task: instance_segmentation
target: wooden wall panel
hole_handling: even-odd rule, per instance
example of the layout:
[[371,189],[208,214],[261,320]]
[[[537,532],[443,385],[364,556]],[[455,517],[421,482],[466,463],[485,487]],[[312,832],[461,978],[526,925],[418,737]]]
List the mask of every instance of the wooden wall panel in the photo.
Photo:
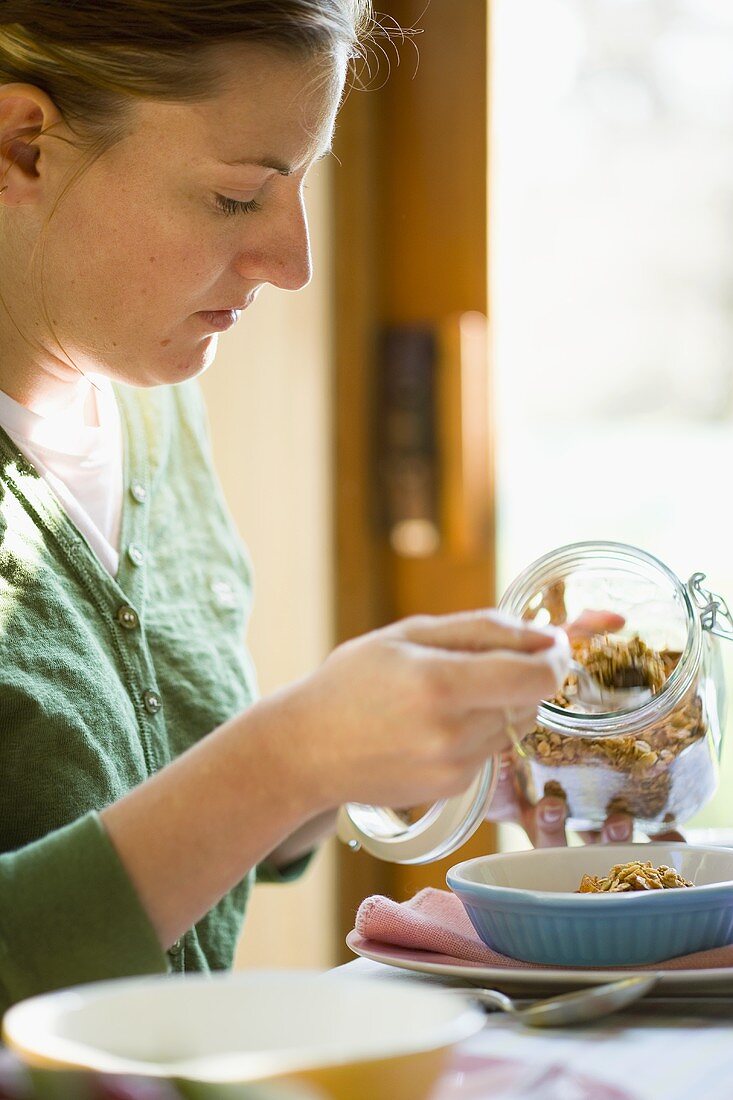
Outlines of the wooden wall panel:
[[[335,171],[336,409],[335,495],[336,507],[337,630],[340,640],[415,612],[441,612],[487,605],[494,600],[493,490],[490,471],[490,440],[483,439],[486,498],[479,503],[482,539],[460,548],[448,538],[428,557],[403,557],[391,550],[386,531],[380,530],[374,455],[379,336],[385,325],[427,324],[440,334],[454,317],[473,311],[488,316],[488,0],[397,0],[378,5],[404,28],[422,28],[410,41],[397,43],[388,80],[383,66],[373,89],[352,92],[342,113],[335,150],[342,165]],[[352,926],[354,909],[363,896],[376,890],[404,898],[425,884],[443,885],[445,864],[410,869],[380,864],[365,855],[342,851],[338,857],[341,932]],[[443,466],[461,445],[446,395],[457,380],[449,374],[439,412]],[[442,515],[470,507],[451,476],[443,487]],[[485,828],[449,863],[492,846],[493,834]],[[458,371],[456,358],[449,355],[440,370]],[[488,387],[488,361],[484,362],[484,383]]]

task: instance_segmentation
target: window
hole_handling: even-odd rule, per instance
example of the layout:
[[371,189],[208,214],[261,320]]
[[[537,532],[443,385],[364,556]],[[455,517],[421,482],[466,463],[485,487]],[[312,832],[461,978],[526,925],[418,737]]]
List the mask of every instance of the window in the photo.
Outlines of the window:
[[[685,578],[698,569],[707,572],[710,586],[733,601],[733,296],[733,7],[716,0],[493,0],[492,273],[498,468],[500,588],[536,556],[563,543],[591,537],[627,541],[653,552]],[[733,826],[725,797],[719,795],[697,824]],[[733,791],[733,747],[723,754],[725,791]],[[723,644],[729,683],[733,686],[733,644]]]

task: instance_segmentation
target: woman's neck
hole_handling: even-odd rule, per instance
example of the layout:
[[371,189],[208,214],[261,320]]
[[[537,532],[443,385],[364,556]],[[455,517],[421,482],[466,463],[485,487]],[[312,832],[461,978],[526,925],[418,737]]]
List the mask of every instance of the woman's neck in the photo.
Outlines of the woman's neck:
[[94,399],[95,383],[81,370],[40,349],[33,348],[16,333],[15,338],[4,332],[0,323],[0,389],[18,403],[43,417],[61,413],[87,395],[86,414],[89,426],[96,426],[96,403]]

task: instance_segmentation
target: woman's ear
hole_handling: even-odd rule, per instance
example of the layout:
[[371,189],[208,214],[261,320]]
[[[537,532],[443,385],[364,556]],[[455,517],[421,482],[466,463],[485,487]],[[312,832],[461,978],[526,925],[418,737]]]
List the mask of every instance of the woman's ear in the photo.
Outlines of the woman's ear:
[[38,139],[53,125],[61,121],[61,116],[54,104],[45,93],[32,85],[18,84],[0,85],[0,204],[8,206],[28,205],[38,201],[41,191],[41,145]]

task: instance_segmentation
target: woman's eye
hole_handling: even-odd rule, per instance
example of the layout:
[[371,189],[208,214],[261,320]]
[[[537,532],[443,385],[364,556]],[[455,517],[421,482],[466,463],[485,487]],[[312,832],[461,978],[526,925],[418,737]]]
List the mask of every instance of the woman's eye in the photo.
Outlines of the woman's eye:
[[261,209],[260,204],[255,200],[242,201],[233,199],[224,195],[216,194],[215,199],[217,207],[224,213],[228,215],[232,215],[255,212]]

